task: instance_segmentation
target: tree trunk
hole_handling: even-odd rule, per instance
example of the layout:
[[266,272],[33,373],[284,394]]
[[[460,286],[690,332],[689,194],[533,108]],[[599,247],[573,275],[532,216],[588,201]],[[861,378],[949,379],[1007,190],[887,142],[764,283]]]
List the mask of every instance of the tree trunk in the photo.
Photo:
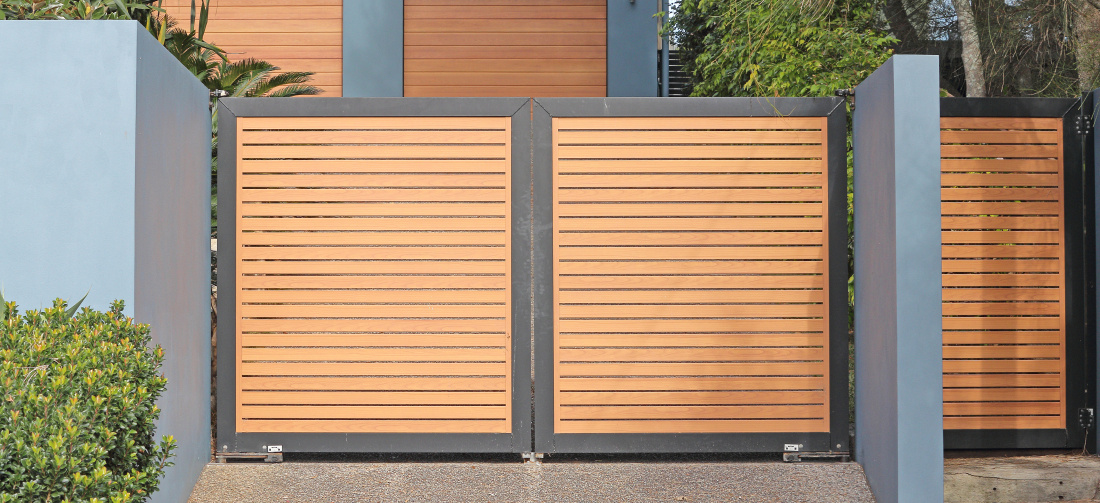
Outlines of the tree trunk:
[[1099,83],[1100,71],[1100,13],[1095,4],[1086,1],[1077,6],[1074,26],[1076,38],[1077,71],[1079,82],[1079,90],[1084,91],[1090,91]]
[[962,46],[962,56],[965,75],[967,97],[985,97],[985,80],[983,70],[983,63],[978,32],[972,8],[971,0],[953,0],[956,10]]

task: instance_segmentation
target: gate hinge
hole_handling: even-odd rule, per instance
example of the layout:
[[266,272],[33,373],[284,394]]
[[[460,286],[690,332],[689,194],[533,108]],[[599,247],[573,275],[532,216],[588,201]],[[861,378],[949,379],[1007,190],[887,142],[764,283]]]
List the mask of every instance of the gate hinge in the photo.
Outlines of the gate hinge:
[[1079,408],[1078,413],[1079,423],[1081,428],[1086,430],[1092,427],[1094,420],[1094,408]]
[[1086,136],[1092,134],[1093,127],[1090,115],[1084,114],[1080,114],[1075,117],[1075,133],[1080,136]]

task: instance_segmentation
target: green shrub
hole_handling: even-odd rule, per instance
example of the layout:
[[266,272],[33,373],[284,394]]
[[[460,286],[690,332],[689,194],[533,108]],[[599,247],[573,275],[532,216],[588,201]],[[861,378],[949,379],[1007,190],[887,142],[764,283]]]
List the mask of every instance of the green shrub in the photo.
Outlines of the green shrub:
[[0,502],[100,501],[105,502],[143,502],[157,488],[176,443],[170,436],[154,439],[154,420],[161,414],[155,402],[165,389],[166,380],[159,372],[164,352],[159,346],[149,350],[149,328],[122,315],[123,303],[117,300],[106,313],[85,308],[78,313],[67,311],[65,301],[57,300],[52,308],[19,316],[14,303],[0,303]]

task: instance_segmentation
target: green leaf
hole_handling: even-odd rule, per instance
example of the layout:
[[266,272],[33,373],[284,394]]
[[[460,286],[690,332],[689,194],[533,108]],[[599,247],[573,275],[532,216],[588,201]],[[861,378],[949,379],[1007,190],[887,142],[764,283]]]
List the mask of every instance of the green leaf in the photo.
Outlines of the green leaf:
[[78,302],[66,311],[66,318],[72,318],[75,314],[84,300],[85,300],[88,294],[90,294],[90,289]]

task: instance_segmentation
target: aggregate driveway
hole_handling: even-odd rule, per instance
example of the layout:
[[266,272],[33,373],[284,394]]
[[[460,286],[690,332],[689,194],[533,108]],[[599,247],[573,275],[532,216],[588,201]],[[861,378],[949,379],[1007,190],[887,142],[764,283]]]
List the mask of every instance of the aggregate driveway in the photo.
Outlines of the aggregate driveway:
[[189,502],[345,502],[349,501],[532,502],[717,502],[874,502],[861,468],[855,463],[821,462],[783,463],[775,459],[709,459],[665,460],[584,458],[550,459],[540,465],[519,463],[518,459],[455,458],[443,460],[379,457],[349,461],[344,457],[294,459],[289,457],[281,464],[242,463],[210,464],[205,468]]

